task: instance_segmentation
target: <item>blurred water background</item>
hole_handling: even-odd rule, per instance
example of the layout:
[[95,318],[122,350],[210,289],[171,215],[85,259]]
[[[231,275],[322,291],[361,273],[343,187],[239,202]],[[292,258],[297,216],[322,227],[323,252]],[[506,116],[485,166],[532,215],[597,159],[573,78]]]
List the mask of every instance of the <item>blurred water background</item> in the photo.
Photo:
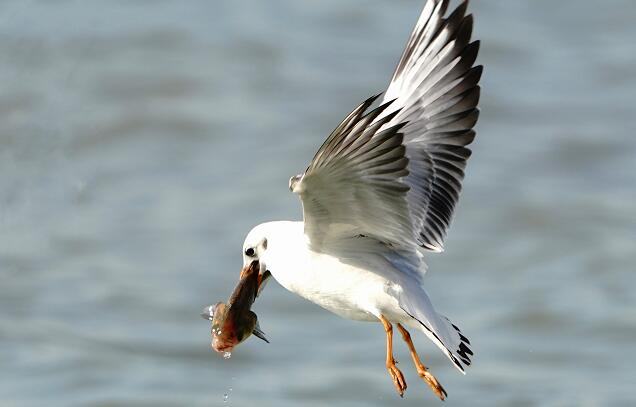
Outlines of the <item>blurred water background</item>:
[[[300,219],[300,204],[287,188],[288,177],[302,171],[323,139],[356,104],[385,87],[424,0],[123,1],[7,0],[0,3],[0,391],[1,406],[412,406],[440,404],[416,375],[400,340],[395,346],[409,385],[404,401],[398,398],[384,367],[384,335],[381,326],[343,320],[270,283],[255,307],[271,345],[251,338],[226,361],[209,350],[209,325],[198,316],[202,306],[226,298],[238,278],[243,237],[254,224],[273,219]],[[444,255],[431,256],[426,285],[437,308],[459,324],[474,344],[475,361],[467,376],[461,376],[424,336],[416,336],[421,355],[450,394],[446,406],[636,406],[636,272],[632,258],[636,248],[636,4],[632,0],[590,1],[472,1],[470,9],[476,16],[475,37],[483,40],[480,61],[484,65],[482,114],[461,200]]]

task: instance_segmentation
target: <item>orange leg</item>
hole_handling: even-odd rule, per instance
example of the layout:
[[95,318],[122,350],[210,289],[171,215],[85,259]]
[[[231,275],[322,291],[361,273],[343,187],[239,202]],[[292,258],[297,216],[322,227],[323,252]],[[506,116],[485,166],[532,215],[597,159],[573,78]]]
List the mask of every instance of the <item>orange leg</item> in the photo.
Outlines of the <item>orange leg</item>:
[[409,333],[401,324],[397,324],[402,336],[408,347],[414,364],[416,368],[418,375],[426,381],[436,395],[443,401],[447,396],[447,393],[437,380],[428,370],[420,360],[412,341]]
[[386,367],[392,379],[398,393],[402,398],[407,386],[406,382],[402,373],[396,366],[397,361],[393,358],[392,345],[392,325],[385,317],[381,315],[380,320],[384,327],[386,334],[387,341],[386,362]]

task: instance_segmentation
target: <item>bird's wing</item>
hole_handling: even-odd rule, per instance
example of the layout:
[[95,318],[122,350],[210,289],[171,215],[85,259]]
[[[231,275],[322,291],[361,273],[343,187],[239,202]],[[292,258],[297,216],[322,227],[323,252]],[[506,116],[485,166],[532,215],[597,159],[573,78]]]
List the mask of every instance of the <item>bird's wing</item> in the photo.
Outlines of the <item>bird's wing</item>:
[[415,244],[415,235],[411,226],[406,198],[409,187],[400,180],[408,175],[403,136],[400,132],[401,124],[386,126],[396,115],[397,111],[379,118],[392,103],[388,102],[368,112],[369,107],[379,96],[375,96],[362,103],[343,120],[322,145],[304,174],[290,178],[290,189],[299,195],[303,204],[305,232],[314,248],[319,250],[326,243],[335,241],[340,238],[362,235],[376,239],[387,244],[399,246]]
[[406,123],[401,131],[404,135],[409,174],[403,181],[410,188],[406,198],[418,244],[425,249],[437,252],[443,251],[443,243],[461,188],[466,162],[472,152],[466,146],[472,142],[475,136],[473,128],[477,121],[479,112],[477,108],[480,94],[479,82],[482,71],[482,66],[474,66],[479,47],[479,41],[471,42],[473,23],[472,15],[466,15],[467,0],[462,2],[448,17],[444,18],[449,0],[428,0],[399,62],[383,100],[393,102],[383,115],[395,114],[385,126],[392,126],[399,123]]
[[290,179],[290,189],[302,199],[306,233],[315,248],[322,247],[325,242],[358,235],[371,237],[399,250],[411,251],[417,246],[434,251],[442,251],[443,240],[459,195],[464,168],[471,151],[465,147],[475,138],[473,127],[479,114],[476,108],[479,97],[478,81],[481,75],[481,67],[473,67],[478,52],[478,42],[470,43],[473,17],[465,15],[467,3],[463,3],[445,19],[448,0],[429,0],[409,40],[385,95],[383,104],[367,113],[368,109],[377,97],[370,98],[350,113],[325,141],[304,173]]

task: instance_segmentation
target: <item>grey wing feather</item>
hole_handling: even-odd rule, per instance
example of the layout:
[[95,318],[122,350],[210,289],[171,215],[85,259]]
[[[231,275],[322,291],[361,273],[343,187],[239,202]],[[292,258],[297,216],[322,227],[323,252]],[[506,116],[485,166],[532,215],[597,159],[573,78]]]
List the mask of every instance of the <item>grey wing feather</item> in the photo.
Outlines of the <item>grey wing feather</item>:
[[479,47],[479,42],[470,42],[473,24],[471,15],[466,15],[467,1],[463,2],[445,19],[448,0],[430,0],[426,4],[397,67],[380,106],[367,112],[378,96],[369,98],[348,115],[321,146],[305,173],[290,179],[290,189],[302,199],[306,233],[315,249],[319,248],[326,240],[363,234],[395,248],[408,251],[418,246],[433,251],[442,251],[444,239],[460,192],[466,162],[471,152],[466,146],[476,137],[473,128],[478,118],[480,66],[474,66]]
[[398,112],[386,126],[398,123],[407,123],[403,128],[409,174],[403,181],[410,187],[407,198],[410,213],[419,246],[432,251],[442,251],[444,239],[460,193],[466,162],[472,152],[465,146],[471,143],[476,135],[473,129],[479,115],[477,107],[480,94],[478,83],[482,72],[482,66],[474,66],[479,47],[479,41],[470,42],[473,25],[472,15],[466,15],[467,1],[461,3],[448,17],[444,18],[448,4],[448,0],[435,0],[427,3],[409,40],[383,100],[396,100],[384,114]]
[[397,246],[416,246],[416,240],[411,225],[406,198],[409,188],[401,180],[408,175],[408,160],[405,156],[406,148],[403,144],[403,136],[400,131],[404,123],[386,126],[400,111],[384,114],[392,102],[388,102],[366,113],[378,96],[365,101],[346,117],[322,145],[303,175],[294,177],[290,181],[290,188],[301,197],[305,222],[305,231],[314,249],[320,250],[326,242],[332,242],[357,235],[364,235],[385,243]]

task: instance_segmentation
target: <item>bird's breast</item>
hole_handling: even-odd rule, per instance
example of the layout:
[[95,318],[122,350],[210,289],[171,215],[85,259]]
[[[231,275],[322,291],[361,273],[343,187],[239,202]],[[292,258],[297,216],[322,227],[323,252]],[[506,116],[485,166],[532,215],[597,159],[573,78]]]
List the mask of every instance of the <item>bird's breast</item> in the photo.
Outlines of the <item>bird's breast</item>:
[[348,319],[361,320],[377,320],[373,312],[377,307],[377,303],[384,303],[392,300],[387,293],[387,280],[379,275],[365,269],[353,266],[342,262],[338,259],[329,255],[307,252],[306,256],[291,256],[282,264],[278,264],[271,268],[272,275],[286,289],[332,312]]

